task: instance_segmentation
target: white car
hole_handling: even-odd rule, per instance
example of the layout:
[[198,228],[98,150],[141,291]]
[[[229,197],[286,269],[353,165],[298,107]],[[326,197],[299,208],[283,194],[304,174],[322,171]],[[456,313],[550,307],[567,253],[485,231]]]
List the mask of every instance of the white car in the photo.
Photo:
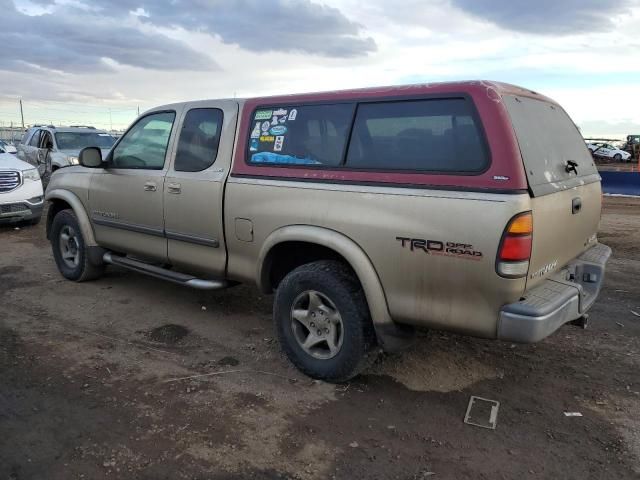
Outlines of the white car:
[[0,223],[16,223],[23,222],[36,225],[40,220],[43,209],[43,187],[38,170],[28,163],[20,160],[14,155],[6,153],[0,153]]
[[619,149],[612,145],[607,143],[589,143],[587,145],[592,154],[592,155],[604,157],[613,159],[618,162],[623,161],[629,161],[631,158],[631,154],[623,150]]
[[8,143],[1,140],[0,141],[0,153],[6,153],[15,154],[18,152],[17,151],[16,147]]

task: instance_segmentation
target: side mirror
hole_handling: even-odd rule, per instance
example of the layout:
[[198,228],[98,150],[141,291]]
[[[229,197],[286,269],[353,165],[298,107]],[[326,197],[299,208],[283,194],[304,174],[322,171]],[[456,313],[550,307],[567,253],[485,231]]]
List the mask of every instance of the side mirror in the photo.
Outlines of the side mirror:
[[78,159],[80,165],[89,168],[100,168],[103,164],[102,153],[100,149],[96,147],[87,147],[80,151]]

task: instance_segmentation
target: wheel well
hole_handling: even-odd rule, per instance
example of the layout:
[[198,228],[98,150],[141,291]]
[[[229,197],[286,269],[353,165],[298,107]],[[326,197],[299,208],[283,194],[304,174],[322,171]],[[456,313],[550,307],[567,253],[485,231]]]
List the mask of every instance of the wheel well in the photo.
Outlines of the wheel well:
[[317,244],[307,242],[295,241],[287,241],[276,245],[270,250],[265,259],[262,272],[262,284],[265,291],[270,292],[276,289],[279,284],[289,272],[302,265],[316,261],[323,260],[335,260],[343,262],[353,272],[352,268],[348,261],[341,255],[337,252],[327,247]]
[[50,231],[53,220],[58,213],[63,210],[72,208],[66,201],[59,199],[52,199],[49,203],[47,215],[46,232],[46,236],[48,240],[49,238]]

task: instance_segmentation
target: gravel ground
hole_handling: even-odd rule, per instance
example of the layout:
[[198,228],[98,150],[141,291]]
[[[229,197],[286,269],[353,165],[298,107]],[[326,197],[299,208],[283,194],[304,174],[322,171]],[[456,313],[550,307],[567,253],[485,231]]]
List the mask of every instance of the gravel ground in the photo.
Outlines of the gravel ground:
[[[632,311],[640,312],[640,201],[607,197],[599,239],[614,249],[602,295],[593,309],[588,330],[567,325],[540,344],[524,346],[433,332],[421,336],[413,348],[401,355],[384,357],[357,380],[338,386],[312,381],[295,371],[280,354],[271,326],[271,300],[247,285],[212,294],[194,291],[114,268],[98,281],[79,285],[63,280],[57,272],[42,227],[0,228],[0,479],[248,479],[388,479],[639,478],[640,470],[640,320]],[[471,394],[501,401],[497,430],[491,431],[462,423]],[[566,417],[563,412],[581,412],[583,417]]]

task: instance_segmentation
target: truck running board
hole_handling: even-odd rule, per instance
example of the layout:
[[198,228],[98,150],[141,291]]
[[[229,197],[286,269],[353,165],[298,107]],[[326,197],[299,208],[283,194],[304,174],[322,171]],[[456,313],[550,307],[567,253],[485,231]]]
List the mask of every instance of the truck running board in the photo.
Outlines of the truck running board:
[[182,285],[201,290],[216,290],[228,287],[228,282],[224,280],[207,280],[180,273],[122,256],[116,255],[110,252],[106,252],[103,256],[103,261],[108,264],[116,265],[131,270]]

